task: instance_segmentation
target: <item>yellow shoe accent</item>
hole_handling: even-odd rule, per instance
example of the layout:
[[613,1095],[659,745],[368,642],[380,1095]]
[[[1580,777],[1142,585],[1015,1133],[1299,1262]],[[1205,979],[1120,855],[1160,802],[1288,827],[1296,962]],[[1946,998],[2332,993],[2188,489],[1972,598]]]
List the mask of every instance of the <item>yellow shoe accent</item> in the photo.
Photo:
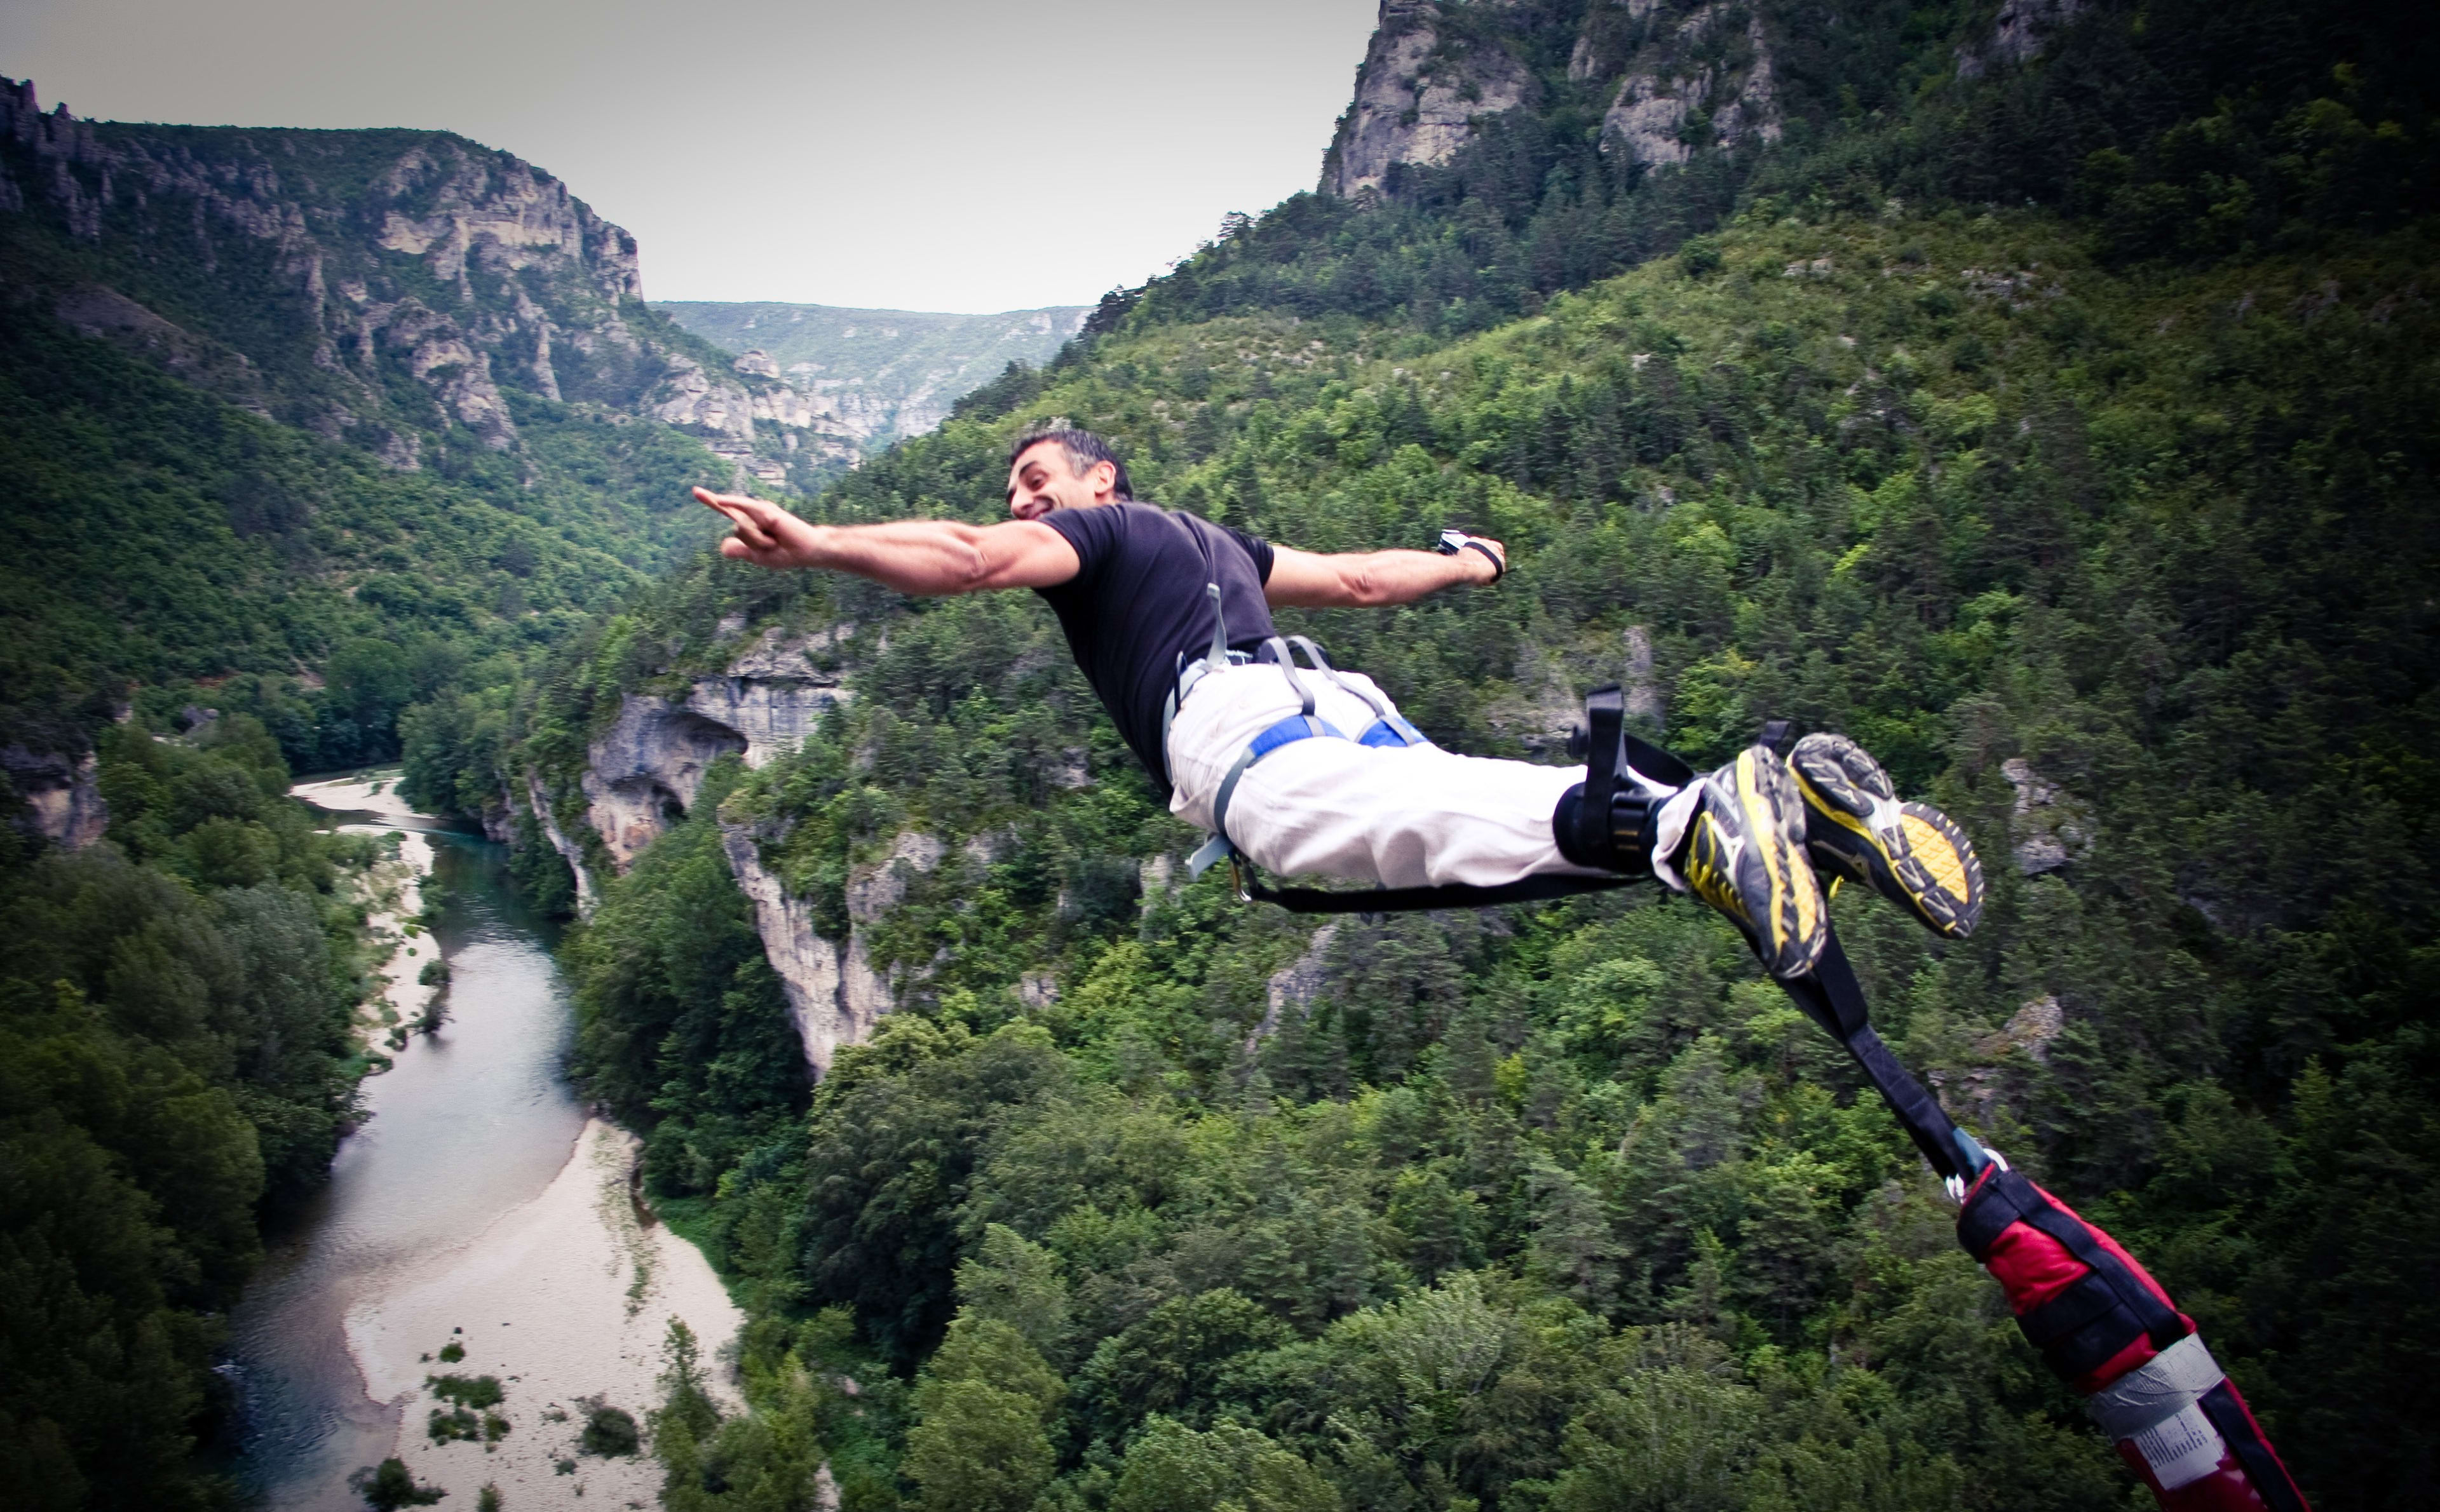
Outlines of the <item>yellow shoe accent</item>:
[[1740,926],[1769,972],[1784,979],[1802,975],[1815,965],[1826,941],[1826,911],[1818,881],[1803,848],[1805,820],[1803,796],[1784,764],[1767,749],[1757,745],[1705,779],[1701,803],[1677,863],[1691,891]]
[[1966,938],[1979,921],[1985,891],[1982,870],[1969,839],[1952,819],[1929,804],[1899,801],[1884,769],[1856,742],[1839,735],[1814,734],[1798,742],[1787,762],[1806,812],[1805,846],[1816,867],[1869,883],[1937,934],[1953,940]]

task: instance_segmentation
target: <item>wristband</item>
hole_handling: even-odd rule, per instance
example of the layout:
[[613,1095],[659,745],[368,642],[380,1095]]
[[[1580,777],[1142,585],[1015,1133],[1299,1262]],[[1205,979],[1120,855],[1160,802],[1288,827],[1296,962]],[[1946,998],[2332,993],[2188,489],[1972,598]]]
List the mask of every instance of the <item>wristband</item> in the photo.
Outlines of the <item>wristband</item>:
[[1506,565],[1496,552],[1464,533],[1454,529],[1443,531],[1434,549],[1440,554],[1453,556],[1464,549],[1473,549],[1484,556],[1495,566],[1494,584],[1505,576]]

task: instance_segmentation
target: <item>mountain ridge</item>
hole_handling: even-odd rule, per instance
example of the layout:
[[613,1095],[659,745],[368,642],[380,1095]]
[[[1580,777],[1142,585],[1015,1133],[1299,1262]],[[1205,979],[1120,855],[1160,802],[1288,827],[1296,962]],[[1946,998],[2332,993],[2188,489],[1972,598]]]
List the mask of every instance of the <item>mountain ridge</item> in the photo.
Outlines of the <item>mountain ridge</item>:
[[965,395],[1004,372],[1010,364],[1039,368],[1080,330],[1092,307],[1044,307],[975,315],[775,302],[658,301],[654,308],[678,325],[737,355],[739,369],[775,379],[806,395],[851,432],[867,453],[935,428]]

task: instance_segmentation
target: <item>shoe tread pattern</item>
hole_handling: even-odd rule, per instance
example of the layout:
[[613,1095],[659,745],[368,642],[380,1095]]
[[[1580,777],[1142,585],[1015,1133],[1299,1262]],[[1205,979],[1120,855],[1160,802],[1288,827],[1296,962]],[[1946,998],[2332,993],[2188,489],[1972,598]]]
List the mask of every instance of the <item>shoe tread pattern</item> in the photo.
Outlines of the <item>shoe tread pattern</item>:
[[1969,840],[1948,816],[1926,804],[1898,802],[1887,774],[1863,748],[1844,737],[1819,734],[1806,737],[1790,755],[1788,765],[1810,814],[1836,827],[1830,837],[1814,837],[1808,848],[1816,862],[1873,885],[1944,937],[1965,938],[1979,920],[1982,903],[1981,871]]

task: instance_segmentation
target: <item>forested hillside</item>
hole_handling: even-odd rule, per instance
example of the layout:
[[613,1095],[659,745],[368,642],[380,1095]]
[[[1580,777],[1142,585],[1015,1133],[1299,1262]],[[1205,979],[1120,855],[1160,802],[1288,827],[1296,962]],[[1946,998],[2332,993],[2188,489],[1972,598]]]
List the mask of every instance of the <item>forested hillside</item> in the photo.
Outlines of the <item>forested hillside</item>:
[[[2388,9],[2049,8],[1865,12],[1830,33],[1788,9],[1390,6],[1323,185],[1102,307],[1083,341],[800,506],[823,521],[997,514],[1007,438],[1055,415],[1116,437],[1143,495],[1315,550],[1420,543],[1453,523],[1510,543],[1507,579],[1399,611],[1288,616],[1388,685],[1436,741],[1551,761],[1586,686],[1633,681],[1676,750],[1716,762],[1773,716],[1854,734],[1970,828],[1994,875],[1982,932],[1947,949],[1853,893],[1836,910],[1890,1039],[1966,1123],[2143,1254],[2196,1317],[2322,1507],[2429,1506],[2440,1234],[2431,1227],[2431,824],[2434,368],[2429,38]],[[912,603],[852,580],[780,579],[709,560],[637,598],[565,652],[508,747],[477,741],[478,696],[433,704],[409,760],[436,800],[536,778],[601,901],[572,943],[582,1076],[650,1137],[647,1183],[754,1301],[743,1362],[754,1415],[723,1423],[680,1377],[657,1431],[673,1507],[810,1506],[824,1461],[853,1508],[2090,1508],[2144,1497],[2021,1340],[1904,1137],[1713,917],[1664,895],[1322,926],[1240,905],[1175,863],[1195,838],[1160,811],[1030,596]],[[742,733],[638,853],[593,835],[613,734],[763,676],[789,647],[825,710],[791,752]],[[799,1051],[856,1037],[800,1112]]]

